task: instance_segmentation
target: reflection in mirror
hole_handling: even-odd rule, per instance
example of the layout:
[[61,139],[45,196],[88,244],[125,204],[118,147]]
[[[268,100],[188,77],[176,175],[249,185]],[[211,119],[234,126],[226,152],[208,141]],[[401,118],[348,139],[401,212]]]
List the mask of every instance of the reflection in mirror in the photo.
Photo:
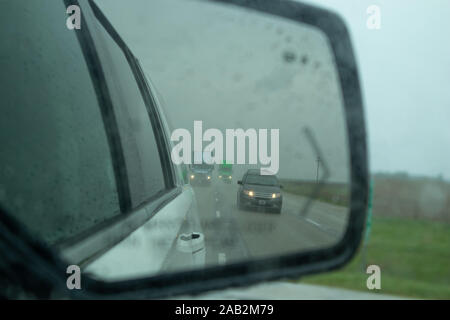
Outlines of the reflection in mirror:
[[[149,3],[142,1],[127,13],[135,19],[123,19],[128,22],[120,24],[121,3],[108,1],[100,6],[129,44],[142,63],[144,70],[156,88],[172,131],[173,144],[180,148],[176,154],[187,163],[188,177],[197,201],[197,210],[185,224],[195,224],[197,236],[177,232],[176,250],[190,254],[197,259],[196,267],[218,265],[327,247],[336,244],[345,231],[349,209],[349,165],[344,106],[334,57],[327,37],[318,29],[277,17],[232,6],[202,1],[172,1],[160,0]],[[159,272],[189,268],[186,264],[178,264],[172,253],[164,262]],[[105,277],[104,265],[112,262],[104,258],[105,262],[93,263],[89,269],[100,277]],[[167,241],[172,244],[170,235],[171,222],[157,226],[163,238],[167,231]],[[264,175],[260,169],[268,170]],[[133,270],[128,275],[136,275]]]
[[[171,153],[179,188],[169,190],[164,170],[167,166],[155,128],[150,120],[140,88],[117,39],[81,5],[102,65],[112,106],[105,106],[90,78],[92,62],[84,56],[77,36],[60,26],[66,12],[64,6],[36,5],[20,0],[13,7],[7,2],[1,4],[9,14],[5,25],[12,27],[25,8],[40,13],[28,17],[20,29],[2,28],[0,36],[7,39],[12,33],[18,40],[5,45],[4,71],[0,77],[5,116],[0,118],[0,206],[5,208],[45,244],[57,249],[68,263],[79,265],[84,272],[109,281],[149,276],[166,272],[227,264],[329,247],[337,243],[346,230],[349,207],[349,162],[344,105],[334,57],[327,37],[318,29],[274,16],[214,2],[201,1],[135,0],[132,5],[124,1],[98,0],[100,7],[140,61],[161,114],[167,121],[167,135],[173,142]],[[117,124],[104,115],[104,110],[113,108]],[[23,50],[24,40],[33,50]],[[36,22],[42,13],[46,18]]]

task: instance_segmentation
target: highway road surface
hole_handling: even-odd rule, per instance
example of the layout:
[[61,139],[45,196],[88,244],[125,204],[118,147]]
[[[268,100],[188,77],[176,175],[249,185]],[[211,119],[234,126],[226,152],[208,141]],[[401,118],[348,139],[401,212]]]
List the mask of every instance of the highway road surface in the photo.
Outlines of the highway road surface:
[[251,258],[258,258],[327,247],[336,243],[340,238],[345,230],[348,214],[348,208],[317,201],[314,201],[306,216],[301,215],[301,210],[307,198],[283,192],[283,206],[281,214],[263,211],[239,210],[236,205],[238,186],[235,180],[230,184],[214,179],[210,186],[194,186],[197,199],[201,223],[205,237],[206,255],[206,265],[215,265],[241,261]]

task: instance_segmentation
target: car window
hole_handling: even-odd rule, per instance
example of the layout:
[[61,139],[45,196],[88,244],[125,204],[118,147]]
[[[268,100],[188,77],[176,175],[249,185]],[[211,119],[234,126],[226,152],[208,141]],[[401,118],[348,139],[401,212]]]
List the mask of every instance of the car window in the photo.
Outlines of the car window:
[[273,176],[253,175],[248,175],[245,180],[246,185],[247,184],[251,184],[266,185],[274,186],[278,185],[278,183],[277,179]]
[[205,169],[203,170],[213,169],[214,167],[214,165],[204,164],[192,164],[192,167],[194,167],[198,169]]
[[125,161],[133,207],[137,207],[166,188],[158,149],[148,111],[132,70],[124,53],[117,43],[104,28],[98,20],[96,24],[101,35],[101,42],[98,48],[99,54],[103,58],[105,75],[109,82],[111,95],[116,115]]
[[[31,1],[0,2],[0,11],[9,13],[3,16],[0,39],[15,39],[3,42],[0,57],[2,68],[0,75],[1,114],[0,121],[0,203],[43,240],[51,244],[77,234],[120,213],[118,197],[109,147],[95,90],[81,49],[75,33],[61,27],[61,21],[65,21],[65,8],[62,1],[51,3],[47,1],[32,2]],[[39,13],[45,13],[45,19],[40,18]],[[23,24],[21,28],[17,28],[18,21]]]

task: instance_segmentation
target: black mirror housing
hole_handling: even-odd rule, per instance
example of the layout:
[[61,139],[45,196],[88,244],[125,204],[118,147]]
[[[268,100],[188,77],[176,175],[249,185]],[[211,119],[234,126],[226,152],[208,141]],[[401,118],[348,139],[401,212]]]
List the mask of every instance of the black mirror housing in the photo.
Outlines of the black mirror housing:
[[[333,270],[347,263],[355,254],[360,244],[366,220],[366,212],[368,197],[368,168],[365,123],[363,109],[363,102],[355,56],[349,34],[345,22],[333,12],[294,1],[249,0],[206,0],[211,2],[238,7],[282,18],[319,29],[328,38],[334,57],[340,80],[349,149],[348,158],[350,162],[349,173],[351,185],[348,226],[340,241],[330,247],[316,250],[294,253],[254,260],[210,267],[200,270],[178,271],[168,274],[159,274],[149,277],[129,281],[105,282],[92,278],[87,274],[83,276],[83,290],[67,290],[66,285],[67,277],[66,270],[67,264],[56,251],[35,240],[14,218],[13,213],[8,213],[0,208],[0,227],[3,231],[0,241],[8,250],[21,252],[27,271],[43,279],[45,285],[76,299],[157,299],[187,294],[196,294],[211,290],[223,289],[228,286],[246,286],[257,282],[297,277],[305,275]],[[115,30],[93,1],[88,1],[83,7],[90,16],[94,16],[109,29]],[[86,44],[92,37],[86,33],[89,28],[83,28],[79,36]],[[15,254],[7,257],[14,263]],[[127,50],[128,58],[133,58],[131,51]],[[239,180],[237,184],[242,185],[243,181]]]

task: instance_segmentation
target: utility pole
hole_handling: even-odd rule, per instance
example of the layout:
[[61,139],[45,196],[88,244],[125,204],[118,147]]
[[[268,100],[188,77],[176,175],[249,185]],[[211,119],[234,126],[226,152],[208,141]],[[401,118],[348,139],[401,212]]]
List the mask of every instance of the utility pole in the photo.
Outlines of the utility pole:
[[318,183],[319,179],[319,175],[320,161],[320,157],[317,157],[317,168],[316,179],[316,183]]

